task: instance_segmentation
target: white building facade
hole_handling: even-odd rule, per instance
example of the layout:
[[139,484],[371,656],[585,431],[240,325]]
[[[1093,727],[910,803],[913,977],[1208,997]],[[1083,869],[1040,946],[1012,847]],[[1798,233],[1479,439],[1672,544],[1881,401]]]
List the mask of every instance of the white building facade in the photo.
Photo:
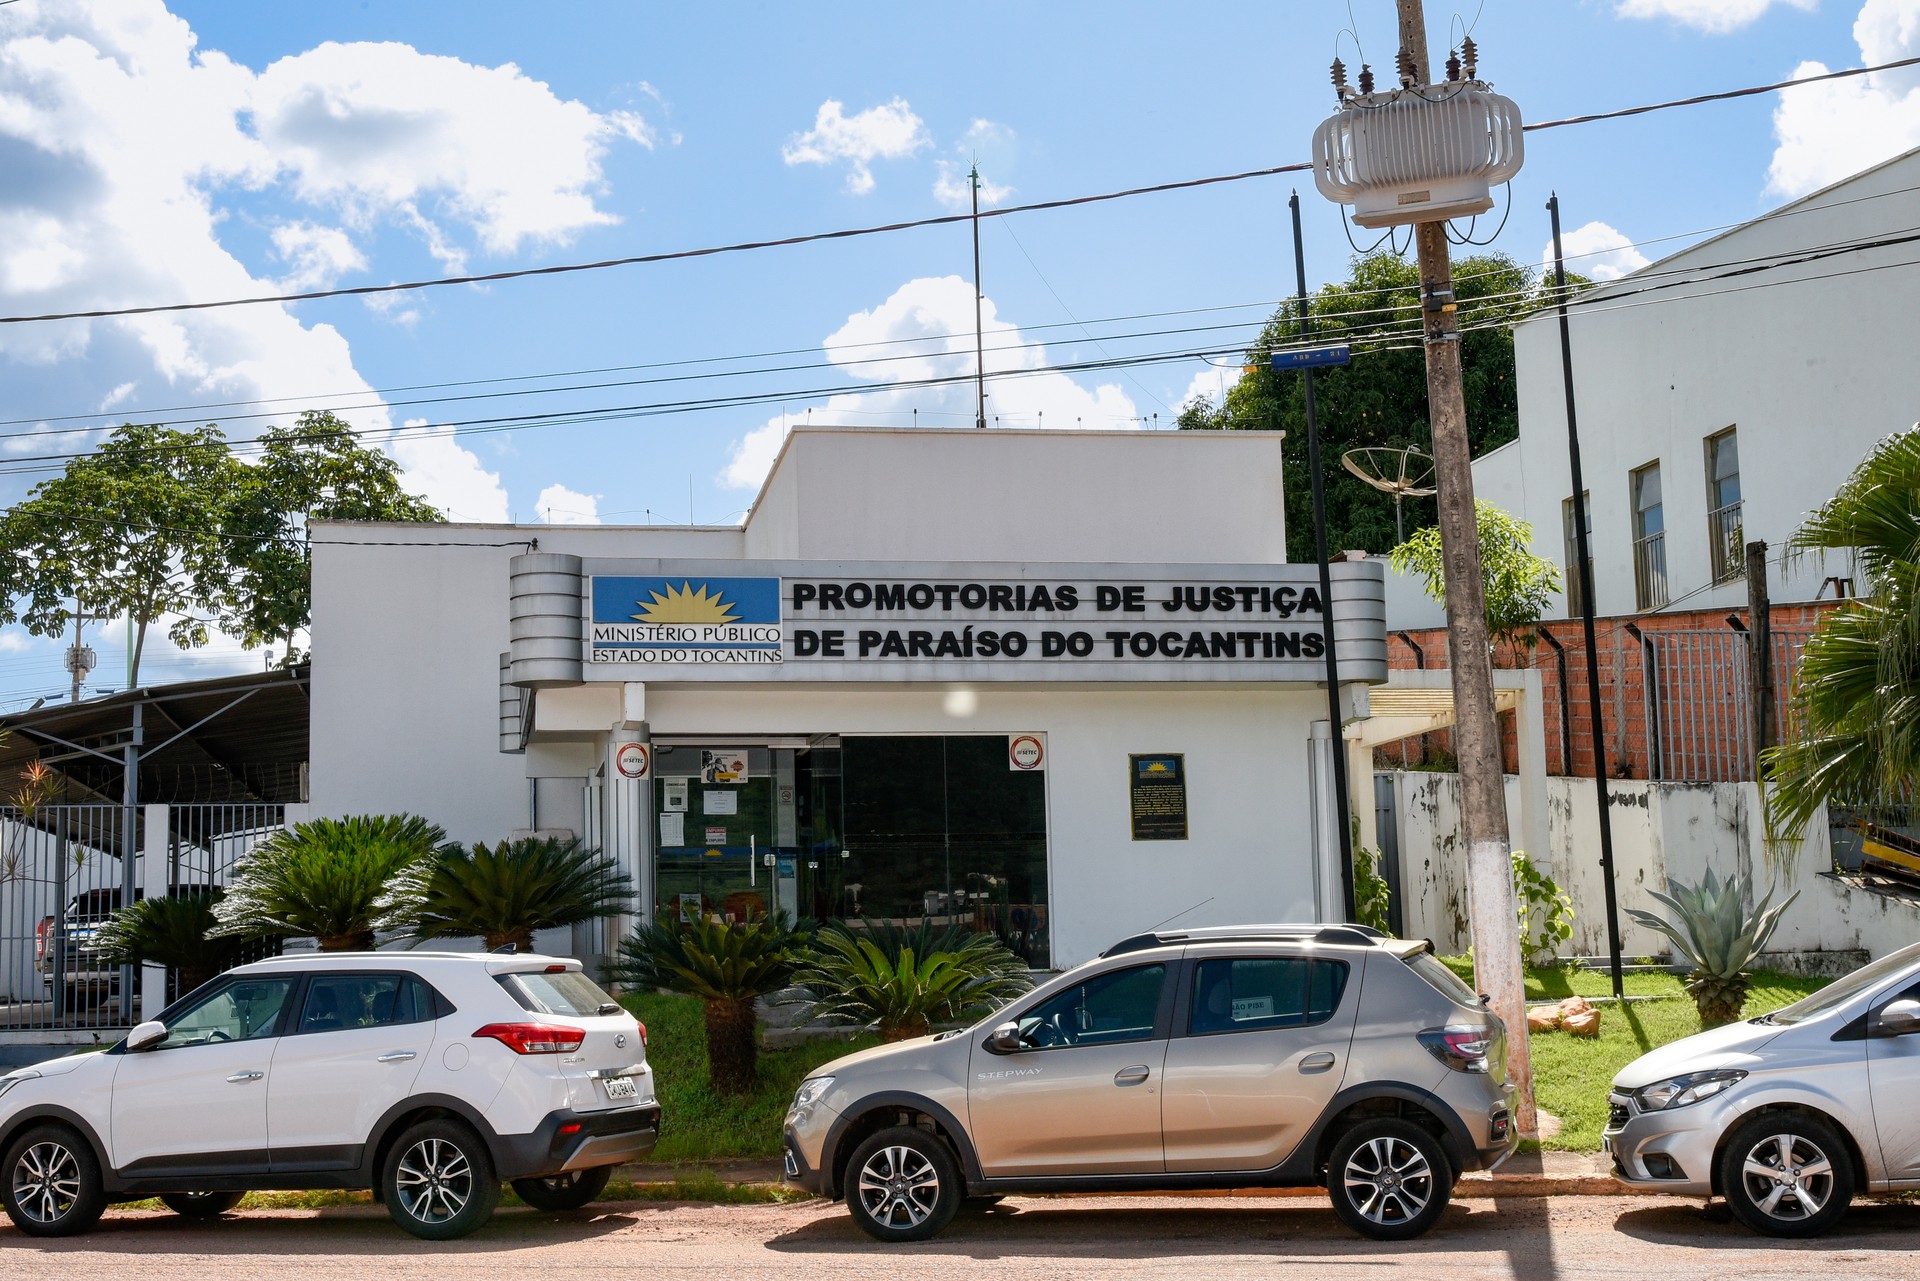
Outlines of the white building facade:
[[1314,566],[1286,566],[1278,433],[796,430],[742,527],[314,525],[311,793],[316,814],[413,811],[469,841],[564,829],[616,854],[635,879],[642,913],[783,911],[803,919],[859,918],[989,929],[1040,968],[1079,964],[1121,937],[1164,923],[1337,919],[1342,913],[1329,798],[1324,646],[1335,636],[1348,715],[1364,712],[1366,685],[1385,679],[1384,589],[1379,562],[1337,564],[1326,600]]
[[[1913,290],[1920,273],[1920,150],[1798,200],[1632,274],[1583,292],[1570,310],[1572,367],[1590,521],[1597,615],[1616,616],[1670,607],[1709,610],[1746,606],[1744,542],[1761,539],[1769,545],[1769,591],[1774,601],[1803,602],[1845,591],[1851,565],[1833,559],[1784,564],[1780,552],[1806,514],[1828,498],[1879,441],[1920,421],[1920,362],[1914,358]],[[1532,523],[1535,552],[1570,570],[1575,560],[1559,319],[1551,310],[1528,318],[1515,329],[1520,438],[1474,461],[1475,494]],[[1397,580],[1389,589],[1393,627],[1439,626],[1444,616],[1409,583]]]

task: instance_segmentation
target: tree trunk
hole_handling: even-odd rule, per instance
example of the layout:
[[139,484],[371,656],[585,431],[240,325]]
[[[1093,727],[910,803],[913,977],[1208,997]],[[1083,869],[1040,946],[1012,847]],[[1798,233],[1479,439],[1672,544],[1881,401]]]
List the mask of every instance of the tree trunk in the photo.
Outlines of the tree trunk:
[[374,931],[369,928],[339,935],[326,936],[319,939],[321,952],[337,952],[370,951],[374,949]]
[[494,952],[510,945],[519,953],[530,953],[534,950],[533,931],[528,927],[523,926],[483,935],[483,945],[487,951]]
[[930,1022],[923,1017],[906,1023],[895,1025],[882,1025],[879,1030],[883,1042],[892,1043],[922,1037],[930,1032]]
[[757,1046],[755,1037],[757,1018],[753,999],[740,1000],[707,1000],[704,1007],[706,1040],[711,1082],[717,1093],[736,1095],[749,1092],[754,1084],[757,1066]]
[[144,649],[144,643],[148,622],[143,619],[138,622],[136,633],[136,641],[133,649],[129,667],[128,688],[137,688],[139,668]]

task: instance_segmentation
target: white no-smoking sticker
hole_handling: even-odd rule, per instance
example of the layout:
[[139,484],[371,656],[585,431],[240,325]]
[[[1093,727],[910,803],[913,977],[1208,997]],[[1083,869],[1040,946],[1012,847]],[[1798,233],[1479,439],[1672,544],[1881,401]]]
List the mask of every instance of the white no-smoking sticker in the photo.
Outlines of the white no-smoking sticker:
[[1028,771],[1043,768],[1045,752],[1042,737],[1034,734],[1013,735],[1009,741],[1010,768],[1017,770]]
[[650,768],[650,750],[647,744],[631,742],[620,744],[616,749],[614,761],[618,773],[624,778],[635,780],[647,778]]

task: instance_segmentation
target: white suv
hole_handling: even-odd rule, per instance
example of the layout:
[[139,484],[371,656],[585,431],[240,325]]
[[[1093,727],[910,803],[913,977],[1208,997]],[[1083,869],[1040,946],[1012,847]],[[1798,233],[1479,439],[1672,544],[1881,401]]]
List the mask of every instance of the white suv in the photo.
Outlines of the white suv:
[[661,1123],[641,1025],[569,960],[530,955],[370,952],[287,956],[239,967],[196,990],[104,1052],[57,1059],[0,1076],[0,1202],[16,1226],[32,1236],[68,1235],[93,1225],[109,1202],[156,1196],[190,1217],[220,1214],[257,1189],[371,1188],[402,1228],[424,1239],[449,1239],[469,1233],[489,1218],[505,1179],[527,1203],[548,1211],[579,1208],[601,1193],[614,1166],[652,1150]]

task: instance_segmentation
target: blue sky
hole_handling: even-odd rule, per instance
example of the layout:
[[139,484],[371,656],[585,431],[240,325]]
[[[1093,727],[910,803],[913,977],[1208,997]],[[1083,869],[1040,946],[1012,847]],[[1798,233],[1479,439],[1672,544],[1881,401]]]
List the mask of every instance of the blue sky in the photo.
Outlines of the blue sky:
[[[976,156],[994,203],[1022,203],[1297,162],[1332,103],[1327,63],[1393,65],[1391,0],[1271,0],[1264,4],[718,5],[415,3],[269,5],[150,0],[15,0],[0,15],[0,315],[173,302],[594,260],[925,217],[952,210]],[[971,243],[963,225],[767,251],[514,282],[146,319],[0,326],[8,435],[0,436],[0,501],[14,501],[40,477],[16,461],[96,439],[45,430],[159,419],[215,420],[243,439],[273,413],[328,406],[385,442],[417,489],[462,520],[738,521],[787,421],[963,424],[972,417],[968,390],[873,390],[874,383],[971,369]],[[992,369],[1025,370],[993,387],[988,414],[1005,426],[1152,427],[1230,375],[1197,359],[1067,376],[1040,366],[1243,341],[1291,286],[1286,197],[1302,189],[1311,282],[1342,276],[1350,252],[1337,209],[1291,175],[987,221],[981,230]],[[1532,135],[1499,249],[1537,263],[1548,237],[1543,200],[1558,189],[1579,269],[1612,275],[1920,142],[1920,76],[1899,75]],[[1436,51],[1471,22],[1484,76],[1536,121],[1789,77],[1808,63],[1837,68],[1920,54],[1920,0],[1465,0],[1427,12]],[[772,392],[765,404],[477,434],[388,428]],[[64,688],[59,643],[0,628],[0,708]],[[142,669],[145,683],[261,665],[229,642],[181,655],[160,642]],[[97,687],[123,684],[121,645],[107,629]]]

